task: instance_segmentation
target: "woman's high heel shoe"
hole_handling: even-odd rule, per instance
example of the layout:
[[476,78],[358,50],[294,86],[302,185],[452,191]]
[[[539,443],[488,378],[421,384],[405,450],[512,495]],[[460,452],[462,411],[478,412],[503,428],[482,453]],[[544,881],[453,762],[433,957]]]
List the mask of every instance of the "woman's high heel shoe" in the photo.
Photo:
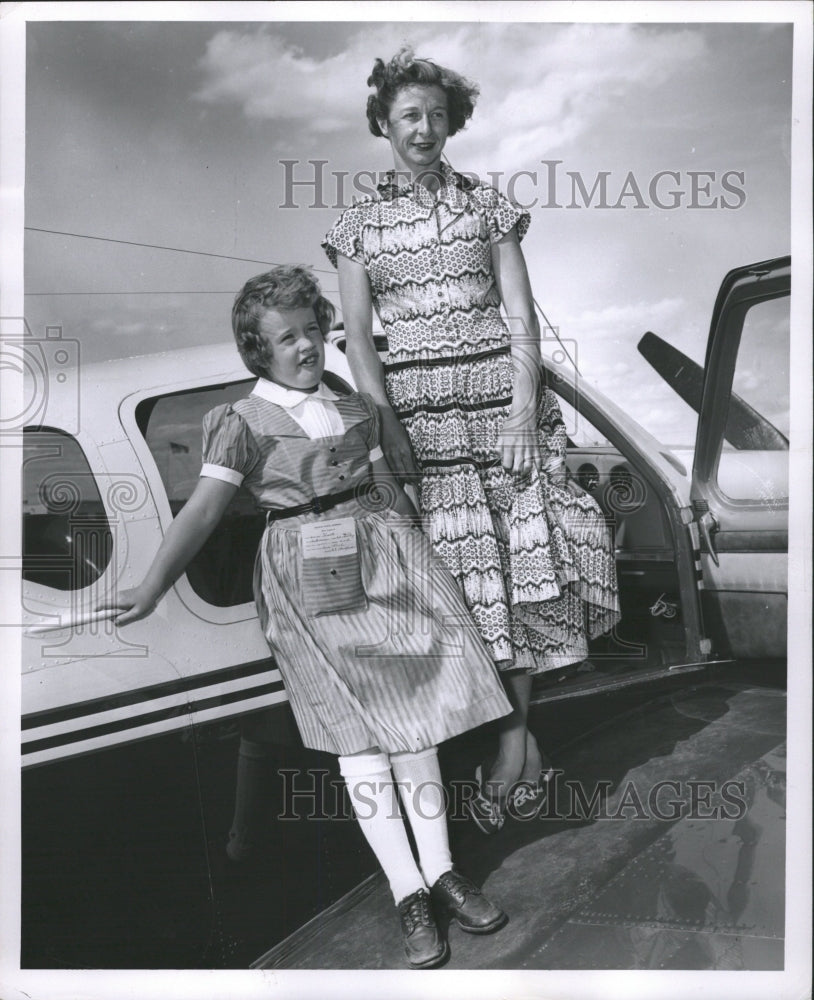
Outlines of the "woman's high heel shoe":
[[477,767],[475,773],[475,780],[477,784],[477,792],[473,797],[467,800],[466,805],[474,822],[483,833],[490,834],[497,833],[503,827],[505,820],[505,811],[499,800],[492,798],[485,794],[483,777],[485,768],[483,764]]
[[554,769],[549,759],[542,754],[543,765],[536,781],[519,781],[515,783],[507,797],[506,806],[509,815],[516,819],[525,820],[536,819],[542,811],[548,798],[549,789],[555,774]]

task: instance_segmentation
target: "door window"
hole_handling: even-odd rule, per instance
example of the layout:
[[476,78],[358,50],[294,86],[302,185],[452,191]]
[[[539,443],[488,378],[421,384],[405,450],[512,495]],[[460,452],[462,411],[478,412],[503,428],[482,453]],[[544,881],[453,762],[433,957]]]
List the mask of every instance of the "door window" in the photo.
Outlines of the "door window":
[[[171,511],[175,517],[189,498],[199,478],[202,455],[202,421],[204,414],[216,406],[245,397],[253,380],[228,385],[175,393],[142,401],[136,411],[137,421],[154,458],[165,489]],[[264,516],[258,512],[248,491],[240,487],[223,519],[187,569],[187,578],[194,591],[207,602],[218,607],[229,607],[253,601],[252,583],[254,559],[265,524]]]
[[112,553],[112,534],[98,486],[81,447],[73,437],[58,430],[46,428],[26,428],[23,439],[23,538],[22,571],[23,580],[62,591],[80,590],[94,583],[108,567]]
[[728,498],[763,502],[786,501],[788,494],[789,376],[789,297],[785,295],[753,304],[745,314],[735,368],[723,444],[717,475],[719,488]]

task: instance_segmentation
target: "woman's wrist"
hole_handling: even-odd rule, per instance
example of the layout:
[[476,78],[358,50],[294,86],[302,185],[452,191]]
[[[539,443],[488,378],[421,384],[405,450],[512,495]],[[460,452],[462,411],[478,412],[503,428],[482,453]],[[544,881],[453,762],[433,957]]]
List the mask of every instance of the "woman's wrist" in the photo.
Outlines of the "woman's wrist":
[[379,410],[380,416],[383,422],[387,422],[393,424],[397,424],[399,428],[403,427],[398,417],[394,411],[389,401],[387,400],[380,403],[376,400],[376,404]]

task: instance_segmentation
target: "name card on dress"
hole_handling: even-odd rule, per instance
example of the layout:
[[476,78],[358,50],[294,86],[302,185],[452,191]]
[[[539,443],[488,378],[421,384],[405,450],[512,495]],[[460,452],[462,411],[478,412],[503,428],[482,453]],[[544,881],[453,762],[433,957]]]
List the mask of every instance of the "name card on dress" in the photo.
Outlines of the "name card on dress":
[[367,598],[362,581],[360,558],[357,547],[356,524],[354,518],[340,518],[303,524],[301,528],[302,551],[301,594],[306,614],[312,617],[367,609]]
[[356,525],[354,518],[338,518],[301,525],[302,553],[304,558],[312,558],[355,554],[357,550]]

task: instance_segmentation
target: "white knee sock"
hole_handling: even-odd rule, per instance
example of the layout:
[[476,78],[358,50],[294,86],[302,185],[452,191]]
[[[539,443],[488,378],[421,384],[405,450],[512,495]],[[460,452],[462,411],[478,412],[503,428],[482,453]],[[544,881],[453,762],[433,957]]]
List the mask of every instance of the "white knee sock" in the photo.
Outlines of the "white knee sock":
[[452,868],[447,826],[445,793],[443,788],[436,746],[416,753],[400,753],[390,754],[390,761],[398,786],[404,811],[410,823],[418,850],[421,867],[426,883],[430,886],[443,874]]
[[340,771],[348,788],[352,804],[362,831],[375,854],[387,878],[396,903],[426,886],[413,856],[396,796],[387,755],[379,753],[338,757]]

